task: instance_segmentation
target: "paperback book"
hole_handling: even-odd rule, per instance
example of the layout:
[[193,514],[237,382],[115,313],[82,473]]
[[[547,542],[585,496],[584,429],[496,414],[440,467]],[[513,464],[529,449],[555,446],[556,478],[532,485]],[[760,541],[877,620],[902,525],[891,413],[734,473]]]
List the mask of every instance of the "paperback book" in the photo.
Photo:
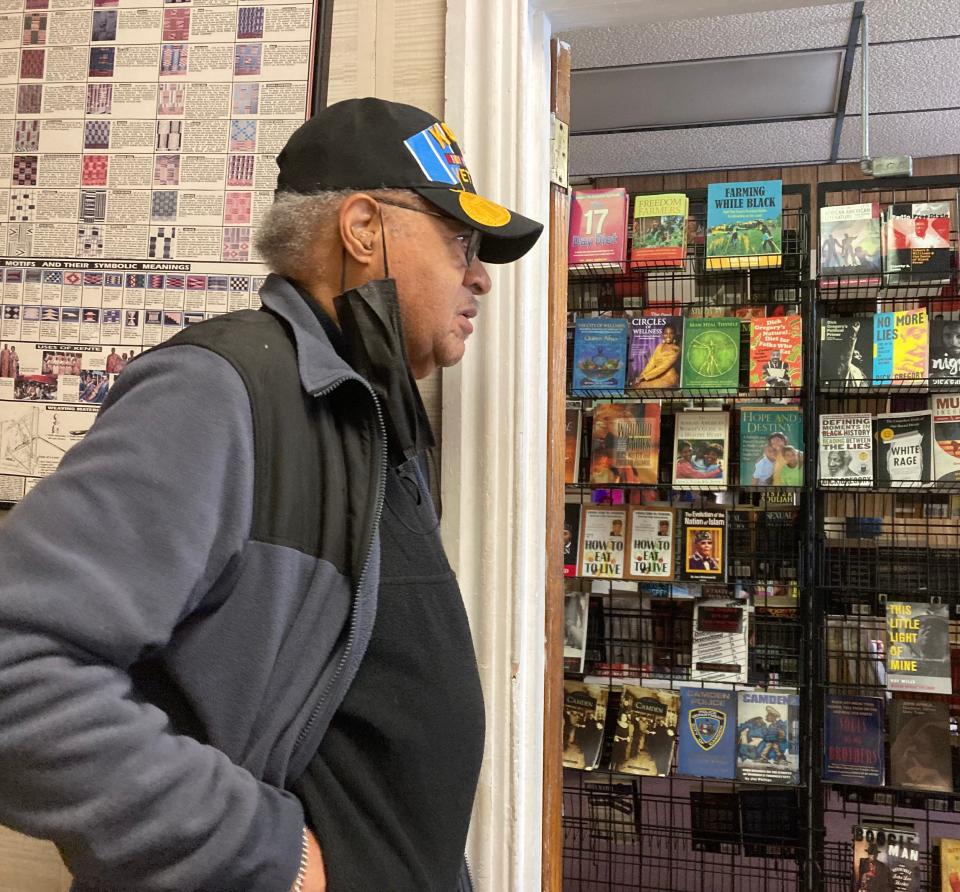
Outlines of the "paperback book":
[[926,380],[928,368],[928,351],[929,339],[927,311],[920,309],[899,312],[879,312],[874,315],[873,352],[873,383],[877,385],[888,385],[908,381]]
[[748,385],[750,389],[773,391],[802,387],[802,318],[798,315],[751,318],[750,325],[749,376]]
[[706,599],[695,603],[692,643],[691,680],[713,683],[746,684],[748,679],[748,647],[749,635],[748,612],[743,603],[726,599]]
[[886,607],[886,620],[888,635],[886,658],[886,688],[891,691],[910,691],[919,693],[952,694],[949,638],[950,634],[948,604],[921,603],[888,601]]
[[725,488],[729,482],[728,463],[729,413],[721,410],[705,411],[686,411],[675,414],[674,460],[672,484],[674,489],[716,490]]
[[612,771],[647,776],[665,776],[669,773],[676,742],[680,696],[675,691],[647,688],[625,684],[621,696],[619,713],[613,743],[610,766]]
[[586,793],[590,836],[594,839],[603,840],[617,844],[631,844],[638,841],[641,828],[641,819],[638,793],[635,780],[628,783],[615,783],[604,781],[586,781],[583,786]]
[[565,595],[564,632],[564,671],[583,674],[588,619],[589,597],[589,592],[573,590],[566,590]]
[[913,699],[893,699],[890,703],[890,749],[891,785],[898,788],[948,793],[953,791],[949,720],[949,704],[943,701],[929,701]]
[[741,485],[799,487],[803,484],[804,447],[802,410],[798,407],[786,406],[765,406],[761,407],[745,407],[740,410],[739,479]]
[[625,386],[627,359],[627,321],[623,319],[592,317],[578,318],[575,325],[572,391],[573,395],[586,395],[592,390],[622,392]]
[[764,783],[794,785],[799,784],[799,695],[771,690],[764,691],[742,691],[738,693],[738,732],[736,780],[751,783]]
[[941,838],[939,845],[939,862],[941,881],[941,892],[956,892],[960,887],[960,839]]
[[597,767],[601,752],[609,688],[604,685],[595,685],[565,678],[564,685],[564,733],[563,763],[565,767],[590,771]]
[[683,389],[706,388],[735,393],[739,387],[740,367],[741,320],[735,317],[713,317],[709,318],[689,318],[685,320],[682,349],[681,385]]
[[688,209],[688,197],[682,193],[673,194],[641,195],[635,197],[631,250],[630,255],[631,267],[683,267],[686,251],[686,221]]
[[931,318],[930,322],[929,357],[929,377],[931,386],[956,386],[960,389],[960,319]]
[[737,794],[726,790],[695,790],[690,792],[691,847],[694,851],[724,854],[738,854],[740,850],[739,814]]
[[875,697],[851,695],[827,694],[825,702],[825,743],[823,780],[834,783],[867,786],[882,786],[884,782],[884,720],[883,700]]
[[884,272],[890,276],[905,273],[930,279],[947,279],[950,274],[951,251],[950,244],[950,203],[946,201],[912,203],[894,203],[884,213],[883,239],[884,261]]
[[853,413],[849,414],[820,414],[819,441],[819,472],[820,484],[835,487],[869,487],[873,484],[872,463],[872,419],[869,413]]
[[822,389],[827,390],[869,386],[873,378],[873,322],[871,316],[860,318],[825,318],[820,321],[820,348],[819,383]]
[[749,268],[773,268],[781,266],[782,234],[782,182],[778,180],[748,182],[718,183],[708,184],[706,257],[708,270],[731,270]]
[[590,482],[597,484],[654,484],[658,480],[661,408],[658,402],[624,402],[597,404],[593,414],[590,466]]
[[741,788],[739,792],[741,827],[744,854],[748,857],[787,858],[794,857],[800,844],[801,823],[800,818],[801,808],[797,789],[759,789]]
[[724,689],[684,687],[680,692],[680,706],[678,758],[678,772],[685,775],[723,779],[735,779],[737,705],[736,691]]
[[856,825],[853,832],[853,892],[873,892],[878,889],[887,892],[916,892],[920,887],[919,839],[916,833],[910,830],[884,828],[880,826]]
[[724,581],[726,574],[726,530],[727,520],[725,511],[710,509],[688,509],[681,512],[682,524],[681,532],[682,554],[680,573],[682,579],[705,581]]
[[953,482],[960,481],[960,393],[952,394],[934,394],[930,396],[933,428],[933,468],[934,476],[937,481]]
[[579,557],[580,576],[592,578],[623,579],[625,564],[626,518],[627,510],[623,508],[584,506],[581,512],[581,527]]
[[568,263],[573,274],[585,271],[602,271],[621,272],[625,261],[628,202],[627,191],[622,188],[573,190],[570,208],[570,229]]
[[880,283],[881,265],[881,238],[879,205],[875,203],[855,204],[820,208],[820,271],[822,287],[836,287],[840,285],[875,285]]
[[628,387],[635,389],[653,389],[672,390],[680,387],[681,356],[684,320],[682,316],[644,315],[630,318],[628,357]]
[[580,405],[576,403],[568,403],[566,407],[565,422],[565,484],[576,484],[579,479],[580,451],[582,428],[582,413]]
[[665,508],[639,508],[631,506],[629,510],[630,517],[628,553],[625,577],[629,579],[646,580],[671,580],[674,575],[674,565],[675,513],[673,509]]
[[566,503],[564,507],[563,552],[563,565],[565,577],[577,576],[579,536],[581,505],[577,503]]
[[877,416],[874,421],[875,431],[875,479],[878,485],[895,488],[920,485],[932,482],[932,440],[933,436],[931,411],[896,413]]

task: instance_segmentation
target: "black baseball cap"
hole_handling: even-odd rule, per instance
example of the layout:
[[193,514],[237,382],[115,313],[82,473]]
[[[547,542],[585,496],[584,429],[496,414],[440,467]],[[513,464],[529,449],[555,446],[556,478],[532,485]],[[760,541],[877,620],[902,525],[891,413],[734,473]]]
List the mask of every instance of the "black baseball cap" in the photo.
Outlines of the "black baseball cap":
[[448,126],[426,112],[415,107],[374,98],[344,100],[322,110],[294,131],[277,159],[279,173],[276,194],[343,190],[410,189],[450,216],[484,233],[478,256],[484,262],[505,263],[517,260],[533,247],[543,230],[542,224],[514,212],[478,194],[454,134]]

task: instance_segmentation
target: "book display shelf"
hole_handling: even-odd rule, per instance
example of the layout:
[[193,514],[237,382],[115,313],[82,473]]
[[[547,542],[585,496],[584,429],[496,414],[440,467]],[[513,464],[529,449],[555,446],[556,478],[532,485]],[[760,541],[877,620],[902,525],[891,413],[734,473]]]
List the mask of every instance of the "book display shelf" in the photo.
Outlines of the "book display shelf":
[[[858,736],[861,752],[835,753],[850,762],[832,776],[828,766],[811,789],[822,811],[823,871],[818,887],[838,891],[851,889],[851,871],[869,870],[870,844],[861,829],[892,831],[886,861],[916,883],[902,888],[949,889],[957,868],[954,839],[960,838],[957,714],[960,709],[958,610],[960,603],[960,472],[952,413],[960,417],[960,369],[953,357],[952,331],[960,331],[956,262],[959,177],[942,176],[826,183],[817,187],[820,210],[841,205],[899,209],[917,238],[931,235],[933,214],[942,220],[940,240],[925,238],[937,250],[913,249],[913,269],[885,265],[881,276],[832,276],[823,261],[832,246],[821,245],[814,314],[821,335],[816,398],[818,416],[840,414],[868,419],[872,426],[873,476],[866,481],[834,476],[825,454],[820,457],[815,505],[814,614],[824,633],[818,637],[817,683],[811,693],[815,710],[823,710],[824,723],[812,728],[812,744],[833,756],[830,746],[845,746]],[[895,254],[892,224],[881,223],[885,260]],[[912,324],[927,328],[927,340],[913,338]],[[938,269],[926,269],[934,253],[943,253]],[[878,859],[883,861],[884,847],[877,836]]]
[[[684,196],[600,196],[613,208],[628,208],[618,239],[622,253],[573,264],[569,277],[564,738],[564,888],[568,890],[840,890],[960,888],[960,296],[956,258],[959,176],[819,183],[814,201],[808,186],[782,186],[779,260],[744,269],[716,252],[768,240],[769,221],[727,224],[708,219],[718,192],[691,190]],[[668,207],[686,209],[682,257],[656,255],[671,230]],[[635,263],[641,238],[654,248]]]
[[[804,350],[816,300],[809,267],[811,196],[808,186],[783,186],[779,265],[746,269],[722,258],[707,268],[707,190],[690,190],[683,259],[632,264],[628,253],[571,268],[568,299],[568,448],[566,590],[563,829],[565,890],[783,890],[804,888],[821,818],[809,802],[815,752],[807,746],[815,633],[806,593],[812,583],[814,545],[812,522],[816,449],[808,445],[815,416],[806,381],[815,380],[816,366]],[[787,320],[796,353],[758,369],[755,341],[765,320]],[[793,467],[779,475],[783,459],[763,461],[768,438],[780,435],[794,450]],[[658,343],[676,356],[676,373],[653,374]],[[619,362],[623,379],[599,380]],[[616,356],[617,331],[627,339],[621,356]]]

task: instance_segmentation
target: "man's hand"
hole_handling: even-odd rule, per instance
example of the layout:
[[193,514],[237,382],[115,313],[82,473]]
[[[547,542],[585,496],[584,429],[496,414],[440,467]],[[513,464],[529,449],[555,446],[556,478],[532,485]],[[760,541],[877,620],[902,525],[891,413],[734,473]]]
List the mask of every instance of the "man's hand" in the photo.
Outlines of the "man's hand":
[[327,886],[323,857],[317,841],[311,831],[306,831],[308,850],[307,868],[301,892],[326,892]]

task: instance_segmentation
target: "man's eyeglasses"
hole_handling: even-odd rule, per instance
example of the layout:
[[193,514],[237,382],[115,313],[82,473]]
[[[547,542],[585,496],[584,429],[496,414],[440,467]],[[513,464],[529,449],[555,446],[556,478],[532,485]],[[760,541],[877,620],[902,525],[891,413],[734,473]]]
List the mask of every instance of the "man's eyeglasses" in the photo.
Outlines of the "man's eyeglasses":
[[[483,234],[479,230],[471,229],[469,233],[465,233],[455,237],[463,249],[466,266],[470,266],[478,254]],[[416,207],[391,200],[376,197],[378,203],[407,210],[426,215],[433,216],[448,221],[459,222],[449,215]]]

